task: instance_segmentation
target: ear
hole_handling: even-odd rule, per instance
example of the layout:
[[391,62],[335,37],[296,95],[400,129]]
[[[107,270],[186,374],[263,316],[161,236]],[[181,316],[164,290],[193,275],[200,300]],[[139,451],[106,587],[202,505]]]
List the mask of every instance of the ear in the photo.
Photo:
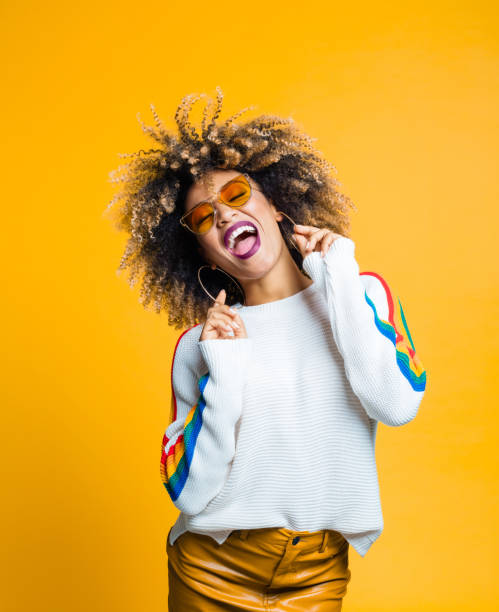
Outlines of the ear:
[[272,199],[269,199],[270,206],[273,214],[275,218],[278,222],[283,220],[283,215],[279,212],[278,212],[276,207]]

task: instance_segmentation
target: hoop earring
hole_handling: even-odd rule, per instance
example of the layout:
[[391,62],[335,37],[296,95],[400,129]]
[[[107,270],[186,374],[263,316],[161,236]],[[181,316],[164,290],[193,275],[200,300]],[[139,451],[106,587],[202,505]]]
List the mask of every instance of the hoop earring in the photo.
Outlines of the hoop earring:
[[[296,225],[292,218],[284,212],[282,211],[276,211],[279,213],[285,216],[286,217],[292,222],[293,226]],[[294,248],[300,253],[300,251],[294,239],[293,239],[291,235],[289,238]],[[278,223],[280,222],[278,221],[277,221]]]
[[[237,284],[240,290],[243,297],[243,305],[246,306],[245,299],[245,295],[243,290],[241,286],[236,279],[222,269],[216,266],[214,270],[218,270],[222,272]],[[198,280],[202,288],[209,297],[215,302],[216,300],[207,290],[204,286],[201,280],[200,273],[201,269],[206,267],[211,268],[209,265],[205,264],[198,268]]]

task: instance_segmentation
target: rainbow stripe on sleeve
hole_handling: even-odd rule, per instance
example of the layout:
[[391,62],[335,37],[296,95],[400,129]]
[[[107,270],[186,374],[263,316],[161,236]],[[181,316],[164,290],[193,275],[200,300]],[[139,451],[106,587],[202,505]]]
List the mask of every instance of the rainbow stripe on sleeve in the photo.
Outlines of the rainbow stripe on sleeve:
[[[197,438],[202,426],[202,414],[206,404],[203,396],[203,392],[209,377],[209,373],[205,373],[198,381],[198,386],[201,393],[196,403],[189,412],[185,420],[183,433],[179,435],[175,443],[170,448],[167,455],[165,452],[165,448],[169,440],[165,433],[163,437],[160,467],[161,479],[171,498],[174,502],[178,498],[184,486],[188,476]],[[173,408],[174,397],[172,397],[172,406]]]
[[374,302],[369,297],[366,290],[365,295],[365,299],[374,312],[374,319],[377,329],[394,344],[397,365],[404,376],[409,382],[415,391],[423,391],[426,386],[426,371],[416,352],[406,321],[400,300],[393,294],[385,280],[378,274],[374,272],[362,272],[359,274],[368,274],[378,279],[382,284],[385,290],[389,310],[388,317],[388,321],[382,319],[378,316]]

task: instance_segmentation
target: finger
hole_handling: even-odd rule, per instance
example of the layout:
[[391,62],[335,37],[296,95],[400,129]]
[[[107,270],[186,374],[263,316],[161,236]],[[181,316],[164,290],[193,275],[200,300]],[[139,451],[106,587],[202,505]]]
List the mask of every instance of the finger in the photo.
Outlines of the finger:
[[218,330],[219,338],[217,339],[231,339],[233,336],[234,338],[234,330],[232,330],[228,331],[224,329],[220,329]]
[[212,312],[230,312],[230,307],[224,303],[226,298],[226,293],[224,289],[221,289],[217,295],[213,304],[208,308],[207,313],[208,317]]
[[222,305],[217,305],[217,312],[222,312],[227,314],[233,318],[236,318],[238,315],[237,310],[233,309],[233,308],[226,304]]
[[[223,333],[223,338],[234,338],[247,337],[244,323],[237,312],[235,313],[235,318],[232,319],[227,315],[220,311],[216,311],[213,315],[213,322],[218,332]],[[223,318],[228,317],[230,318]]]
[[343,236],[342,235],[332,231],[329,231],[329,234],[322,240],[321,247],[322,257],[324,257],[329,249],[333,242],[339,238]]
[[298,233],[299,233],[303,235],[311,235],[313,232],[318,230],[320,228],[318,228],[314,226],[304,225],[295,224],[294,226],[294,230]]
[[214,313],[222,313],[230,317],[235,319],[238,315],[237,316],[237,311],[233,310],[227,305],[220,304],[216,302],[213,306],[209,307],[207,313],[207,317],[211,316]]
[[230,332],[234,332],[233,328],[227,325],[221,320],[213,320],[209,322],[209,329],[217,332],[219,336],[224,338],[227,337]]
[[237,329],[241,326],[240,325],[237,321],[233,320],[230,316],[221,312],[216,312],[212,314],[212,319],[213,317],[216,321],[220,321],[225,325],[226,325],[228,329]]
[[231,312],[230,311],[229,316],[231,316],[233,321],[238,323],[241,327],[243,324],[242,320],[238,312]]
[[240,331],[241,327],[238,323],[229,319],[230,320],[224,319],[220,319],[220,324],[227,333],[232,334],[236,333]]
[[225,304],[226,294],[225,290],[223,289],[221,289],[217,295],[215,300],[215,304],[223,305]]
[[309,239],[308,243],[305,248],[307,252],[311,252],[315,250],[316,245],[318,241],[322,240],[323,238],[330,230],[326,229],[322,229],[313,233],[313,235],[309,237]]
[[223,312],[234,318],[237,316],[237,311],[233,309],[229,305],[224,303],[226,297],[226,293],[224,289],[221,289],[215,300],[214,304],[208,310],[208,314],[212,311]]
[[239,328],[234,330],[234,337],[238,338],[241,337],[246,337],[246,333],[242,325]]
[[293,234],[293,236],[299,250],[300,254],[304,257],[306,253],[305,252],[305,246],[307,243],[307,239],[305,236],[297,234]]
[[329,250],[329,249],[331,245],[337,238],[334,233],[331,233],[325,237],[324,238],[321,244],[321,257],[324,257]]

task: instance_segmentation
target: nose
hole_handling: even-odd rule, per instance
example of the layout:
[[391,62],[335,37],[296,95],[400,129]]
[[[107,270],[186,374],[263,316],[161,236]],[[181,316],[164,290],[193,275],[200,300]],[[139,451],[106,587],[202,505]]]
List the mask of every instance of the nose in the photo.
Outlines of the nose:
[[223,227],[231,223],[232,219],[237,215],[237,211],[232,207],[228,206],[225,204],[217,202],[215,205],[217,213],[216,212],[217,222],[217,227]]

